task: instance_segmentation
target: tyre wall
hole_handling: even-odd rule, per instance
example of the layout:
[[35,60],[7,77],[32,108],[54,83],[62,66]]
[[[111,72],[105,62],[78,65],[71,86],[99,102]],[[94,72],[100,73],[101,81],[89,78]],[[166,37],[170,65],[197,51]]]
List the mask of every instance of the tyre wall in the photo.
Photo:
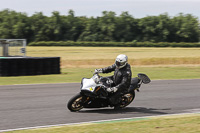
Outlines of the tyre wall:
[[1,57],[0,60],[0,76],[20,76],[33,75],[37,75],[54,74],[60,74],[60,57],[18,57],[10,57],[6,58]]

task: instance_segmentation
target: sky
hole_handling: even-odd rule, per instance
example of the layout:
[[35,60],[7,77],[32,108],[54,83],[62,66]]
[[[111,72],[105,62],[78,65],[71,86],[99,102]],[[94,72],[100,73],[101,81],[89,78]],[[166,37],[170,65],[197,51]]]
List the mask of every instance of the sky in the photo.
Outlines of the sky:
[[26,13],[30,16],[37,12],[43,12],[43,14],[47,16],[51,16],[53,11],[59,11],[61,15],[68,15],[68,11],[72,9],[75,13],[75,16],[84,16],[89,17],[94,16],[92,17],[102,16],[102,12],[105,11],[112,11],[116,13],[116,15],[120,15],[123,11],[126,11],[131,15],[136,18],[142,18],[148,16],[156,16],[161,14],[168,13],[169,16],[177,16],[179,13],[190,14],[200,19],[200,0],[0,0],[0,11],[4,10],[5,9],[10,9],[18,12],[22,12]]

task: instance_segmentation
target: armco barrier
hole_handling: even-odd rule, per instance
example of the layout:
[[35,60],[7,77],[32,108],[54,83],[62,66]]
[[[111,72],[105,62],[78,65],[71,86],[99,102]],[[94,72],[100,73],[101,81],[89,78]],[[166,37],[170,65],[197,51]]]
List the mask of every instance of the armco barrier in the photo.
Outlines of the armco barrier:
[[60,57],[0,57],[0,76],[20,76],[33,75],[37,75],[54,74],[60,74]]

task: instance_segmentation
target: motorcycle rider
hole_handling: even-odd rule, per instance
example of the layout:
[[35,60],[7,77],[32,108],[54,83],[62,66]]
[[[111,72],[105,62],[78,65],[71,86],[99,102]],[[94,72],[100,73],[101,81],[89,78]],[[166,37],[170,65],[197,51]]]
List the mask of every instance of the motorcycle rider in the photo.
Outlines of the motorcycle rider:
[[95,69],[95,73],[109,73],[113,71],[114,71],[114,75],[110,77],[112,78],[110,79],[114,82],[113,83],[112,87],[108,88],[107,87],[107,92],[111,93],[111,95],[110,99],[109,99],[111,103],[114,107],[119,108],[118,104],[121,100],[120,98],[121,94],[123,94],[128,91],[129,86],[130,88],[132,74],[130,65],[128,63],[128,57],[126,55],[122,54],[119,54],[116,59],[114,64],[108,67],[103,68],[99,69]]

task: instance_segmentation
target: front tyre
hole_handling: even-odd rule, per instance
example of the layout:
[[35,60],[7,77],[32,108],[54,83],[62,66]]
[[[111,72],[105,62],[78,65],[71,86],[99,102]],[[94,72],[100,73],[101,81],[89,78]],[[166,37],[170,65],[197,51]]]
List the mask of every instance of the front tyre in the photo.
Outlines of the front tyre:
[[83,100],[83,96],[79,93],[78,94],[71,98],[68,103],[67,106],[69,110],[73,112],[81,110],[83,107],[83,102],[84,104]]

